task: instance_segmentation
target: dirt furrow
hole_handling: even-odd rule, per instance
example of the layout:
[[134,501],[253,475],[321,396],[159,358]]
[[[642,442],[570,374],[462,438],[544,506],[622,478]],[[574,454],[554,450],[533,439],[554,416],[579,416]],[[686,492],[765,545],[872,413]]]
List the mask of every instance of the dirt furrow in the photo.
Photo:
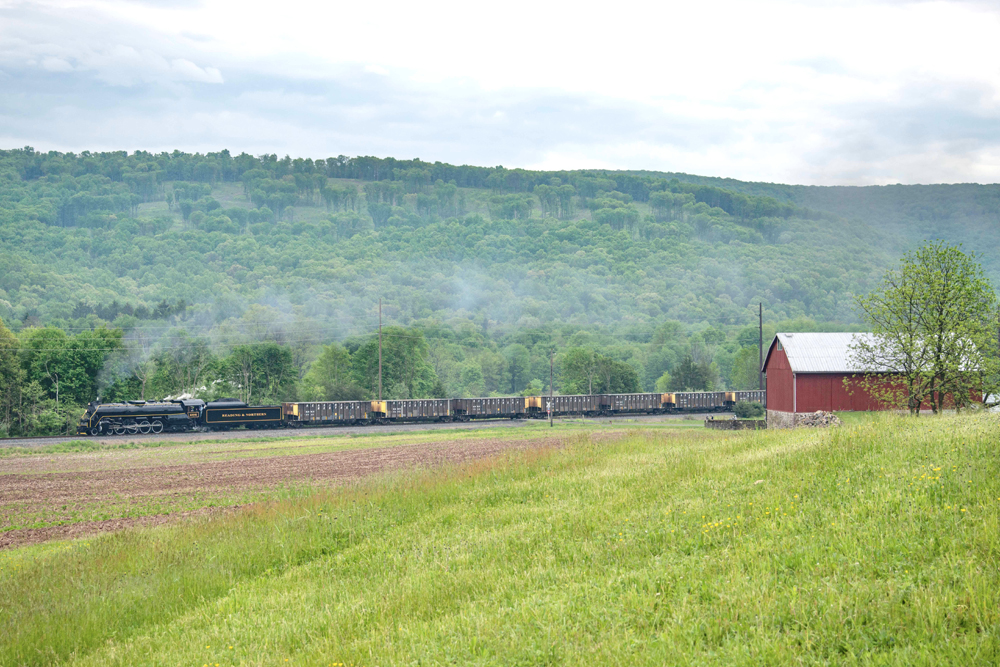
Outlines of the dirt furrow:
[[[29,512],[38,521],[49,514],[52,521],[59,521],[68,505],[108,502],[137,504],[162,502],[174,498],[202,494],[262,491],[284,484],[307,483],[338,483],[394,471],[437,467],[496,456],[505,451],[556,446],[562,444],[559,438],[541,438],[532,440],[482,439],[394,446],[297,455],[245,458],[190,464],[96,470],[83,472],[13,473],[0,475],[0,514],[15,516]],[[208,508],[199,511],[133,518],[117,518],[104,521],[85,521],[62,526],[10,530],[0,533],[0,549],[44,541],[117,530],[134,525],[153,525],[213,511]]]

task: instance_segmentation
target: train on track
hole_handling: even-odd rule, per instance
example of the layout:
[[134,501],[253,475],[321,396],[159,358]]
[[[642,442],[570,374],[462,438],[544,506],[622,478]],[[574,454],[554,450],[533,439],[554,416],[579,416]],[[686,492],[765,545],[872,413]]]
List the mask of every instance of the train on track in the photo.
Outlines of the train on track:
[[236,428],[259,429],[292,428],[313,425],[362,425],[423,422],[462,422],[487,419],[548,419],[550,409],[553,416],[581,416],[594,417],[635,414],[659,414],[730,411],[737,402],[765,403],[765,391],[734,391],[729,392],[685,392],[507,397],[357,401],[292,402],[268,406],[252,406],[240,400],[227,398],[206,402],[200,399],[186,399],[113,403],[92,402],[79,422],[77,435],[157,434],[167,432],[232,430]]

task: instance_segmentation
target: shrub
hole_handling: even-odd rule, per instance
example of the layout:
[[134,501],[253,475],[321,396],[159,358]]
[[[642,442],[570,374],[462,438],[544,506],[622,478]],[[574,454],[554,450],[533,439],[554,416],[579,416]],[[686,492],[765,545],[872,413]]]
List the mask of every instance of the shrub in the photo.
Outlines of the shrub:
[[737,402],[733,408],[734,414],[739,418],[744,419],[760,417],[764,416],[765,410],[762,404],[758,402]]

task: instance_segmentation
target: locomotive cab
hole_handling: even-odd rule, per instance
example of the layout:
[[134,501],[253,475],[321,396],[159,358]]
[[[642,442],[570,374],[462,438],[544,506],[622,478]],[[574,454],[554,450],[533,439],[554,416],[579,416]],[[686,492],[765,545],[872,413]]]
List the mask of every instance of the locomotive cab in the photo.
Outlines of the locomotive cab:
[[86,409],[79,422],[76,435],[90,435],[90,422],[97,409],[99,402],[97,401],[93,401],[88,404]]

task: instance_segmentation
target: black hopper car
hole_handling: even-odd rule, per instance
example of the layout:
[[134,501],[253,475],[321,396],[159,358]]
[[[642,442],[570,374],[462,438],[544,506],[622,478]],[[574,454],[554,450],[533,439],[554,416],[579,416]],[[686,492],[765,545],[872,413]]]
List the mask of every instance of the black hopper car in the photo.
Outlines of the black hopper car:
[[423,422],[459,422],[488,419],[545,419],[551,409],[553,416],[583,416],[594,417],[633,414],[660,414],[731,411],[736,402],[765,402],[765,391],[737,391],[733,392],[690,392],[548,396],[351,401],[291,402],[276,406],[253,406],[235,399],[220,399],[207,403],[199,399],[114,403],[91,403],[79,424],[78,435],[161,433],[167,431],[292,428],[310,425],[362,425]]

